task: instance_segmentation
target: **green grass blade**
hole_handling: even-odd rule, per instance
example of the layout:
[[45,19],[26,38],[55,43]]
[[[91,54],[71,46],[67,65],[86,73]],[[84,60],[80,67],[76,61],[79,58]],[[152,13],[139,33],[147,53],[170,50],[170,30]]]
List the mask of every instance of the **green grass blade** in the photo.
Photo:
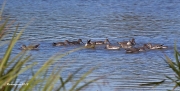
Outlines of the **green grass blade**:
[[99,78],[95,78],[95,79],[89,81],[83,85],[77,88],[76,91],[80,91],[81,90],[90,84],[95,82],[100,79],[102,78],[100,76]]
[[[19,85],[17,85],[13,88],[14,89],[10,91],[17,91]],[[16,83],[19,84],[20,84],[20,82]]]
[[22,66],[25,62],[26,64],[26,61],[22,62],[24,61],[19,61],[21,62],[16,62],[12,68],[5,74],[7,75],[2,76],[0,79],[0,80],[4,80],[3,79],[7,77],[5,76],[8,76],[8,73],[9,75],[17,72],[18,70],[19,72],[19,68],[20,70]]
[[172,61],[171,62],[170,58],[165,55],[166,59],[167,62],[170,68],[180,77],[180,72],[176,67]]
[[[82,69],[83,69],[84,65],[83,67],[78,68],[76,71],[69,75],[67,79],[63,82],[60,83],[64,83],[60,85],[56,91],[58,91],[62,89],[60,88],[65,88],[65,84],[66,84],[71,81],[74,76]],[[60,77],[60,81],[64,81],[62,80],[61,79],[63,78]]]
[[4,70],[4,66],[6,66],[7,62],[8,61],[11,54],[11,52],[15,44],[20,37],[23,31],[21,31],[16,37],[16,33],[18,29],[18,25],[16,28],[16,31],[15,31],[11,41],[5,54],[1,62],[0,67],[0,76],[2,76],[4,72],[3,68]]
[[179,86],[180,86],[180,82],[178,82],[170,77],[165,75],[165,77],[169,79],[176,84],[173,88],[173,91],[174,91],[175,88]]
[[7,66],[5,66],[6,68],[10,67],[13,62],[15,61],[16,57],[20,58],[20,59],[13,64],[15,65],[11,67],[7,72],[8,73],[12,71],[17,68],[17,69],[21,70],[19,68],[22,66],[19,64],[25,64],[30,58],[30,56],[26,57],[25,60],[26,61],[21,61],[22,58],[23,60],[23,58],[25,54],[24,52],[24,54],[20,54],[20,57],[18,54],[14,59],[13,57],[12,61],[8,62]]
[[[33,84],[33,83],[36,78],[37,77],[41,74],[42,74],[43,71],[48,69],[50,65],[54,63],[55,60],[63,57],[69,54],[70,53],[71,53],[80,49],[82,48],[78,48],[73,50],[72,50],[66,53],[59,56],[57,55],[52,57],[47,61],[43,64],[43,65],[34,75],[28,82],[30,84],[32,83]],[[29,89],[27,88],[33,88],[35,85],[29,85],[24,88],[21,89],[24,90],[25,90],[25,91]]]
[[12,75],[15,76],[12,74],[15,74],[20,71],[21,68],[23,64],[24,64],[28,61],[29,57],[28,55],[28,57],[21,61],[16,62],[14,65],[15,66],[11,66],[13,67],[5,74],[7,75],[1,76],[0,81],[6,78],[9,78],[7,77]]
[[69,91],[74,91],[76,87],[77,87],[79,83],[83,81],[87,76],[95,70],[95,68],[93,68],[91,69],[80,77],[79,80],[78,79]]
[[54,61],[55,56],[51,57],[48,61],[45,62],[41,68],[39,68],[39,69],[34,75],[28,82],[30,85],[29,85],[25,87],[21,89],[25,91],[28,90],[30,88],[32,88],[36,85],[34,84],[33,84],[35,79],[39,76],[46,70],[49,68],[49,67]]
[[[6,20],[0,27],[0,40],[3,39],[8,31],[5,31],[9,29],[14,22],[13,20],[10,24],[9,24],[8,20],[10,19],[6,19]],[[6,42],[10,43],[8,42],[10,41],[6,41],[1,44],[0,46],[8,43],[6,43]]]
[[[52,91],[53,87],[58,80],[59,79],[59,75],[61,70],[59,70],[55,73],[57,74],[52,74],[49,79],[49,81],[47,81],[47,82],[44,89],[43,90],[43,91],[47,90],[48,91]],[[49,88],[46,88],[50,86],[52,86],[52,87],[48,89]]]
[[[19,75],[24,72],[28,69],[34,66],[36,64],[32,64],[27,66],[25,66],[27,67],[20,70],[20,71],[17,69],[15,69],[6,75],[2,77],[1,78],[0,82],[1,86],[3,86],[7,84],[7,82],[10,82]],[[4,79],[3,80],[3,78],[4,78]]]
[[4,0],[4,3],[3,1],[2,7],[0,13],[0,22],[2,19],[2,15],[6,2],[6,0]]
[[178,83],[177,85],[176,83],[172,90],[173,91],[178,87]]
[[13,57],[12,61],[11,59],[9,63],[8,61],[8,64],[5,66],[8,67],[13,64],[16,60],[20,58],[21,60],[21,56],[22,58],[25,53],[26,55],[26,52],[24,51],[22,51],[14,57]]
[[[48,71],[49,70],[45,70],[45,72],[43,76],[43,79],[45,79],[46,79]],[[42,87],[43,89],[43,84],[41,84],[40,83],[39,91],[41,90]],[[43,82],[41,83],[45,83],[45,80],[43,80]]]
[[174,45],[175,57],[177,66],[179,71],[180,71],[180,65],[179,58],[179,54],[178,56],[179,52],[178,53],[177,48],[176,44]]
[[0,39],[3,37],[7,23],[8,23],[8,18],[0,27]]
[[60,91],[61,87],[63,88],[63,91],[67,91],[66,90],[65,84],[62,77],[59,78],[59,79],[61,83],[60,87],[55,91]]

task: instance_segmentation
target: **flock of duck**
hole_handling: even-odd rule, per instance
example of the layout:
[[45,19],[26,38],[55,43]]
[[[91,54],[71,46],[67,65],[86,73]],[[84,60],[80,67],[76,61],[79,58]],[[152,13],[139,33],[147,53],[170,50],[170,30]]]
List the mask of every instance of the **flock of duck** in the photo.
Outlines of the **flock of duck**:
[[[120,46],[115,46],[111,45],[110,41],[107,38],[103,41],[98,41],[92,42],[91,40],[87,40],[87,43],[83,46],[86,48],[96,48],[96,45],[105,45],[105,49],[112,50],[118,50],[122,48],[126,50],[126,53],[135,53],[148,50],[155,49],[165,49],[169,47],[167,46],[165,46],[161,44],[157,44],[147,43],[140,47],[135,47],[136,43],[134,38],[130,39],[132,40],[127,41],[117,42],[119,45]],[[52,43],[53,46],[61,46],[76,45],[84,44],[82,40],[83,39],[79,39],[76,41],[71,41],[71,42],[67,40],[63,41],[65,42],[60,42]],[[40,44],[36,44],[38,45],[33,45],[25,46],[27,45],[22,45],[21,49],[25,50],[29,50],[38,49],[38,48]]]

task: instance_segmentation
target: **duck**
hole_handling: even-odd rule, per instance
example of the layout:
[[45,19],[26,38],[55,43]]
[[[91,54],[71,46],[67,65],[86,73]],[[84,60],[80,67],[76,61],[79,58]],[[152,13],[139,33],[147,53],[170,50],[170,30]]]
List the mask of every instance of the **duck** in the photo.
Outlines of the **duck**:
[[78,45],[82,43],[84,44],[82,40],[83,39],[79,39],[76,41],[72,41],[71,43],[75,45],[77,45],[78,43]]
[[146,49],[149,49],[147,45],[145,43],[142,47],[138,47],[139,51],[146,51]]
[[95,48],[96,42],[91,42],[91,40],[87,40],[87,43],[85,44],[85,48]]
[[96,45],[100,45],[110,43],[108,39],[106,37],[105,41],[96,41]]
[[153,45],[150,43],[148,43],[146,44],[149,49],[165,49],[169,47],[167,46],[163,46],[163,44],[157,44]]
[[118,46],[111,46],[110,43],[108,43],[105,48],[107,49],[116,50],[120,49],[120,47]]
[[66,45],[76,45],[74,43],[67,40],[65,40]]
[[38,45],[28,45],[30,46],[22,45],[21,48],[23,50],[29,50],[38,49],[38,48],[40,44],[36,44]]
[[127,54],[128,53],[137,53],[141,50],[138,48],[132,47],[134,48],[125,48]]
[[145,43],[143,46],[139,47],[127,48],[125,48],[127,54],[128,53],[136,53],[144,51],[147,51],[145,50],[149,48],[148,47]]
[[67,40],[63,41],[65,42],[59,42],[51,44],[54,46],[65,46],[70,44],[71,43]]
[[122,42],[118,42],[116,43],[121,44],[119,45],[123,48],[132,48],[136,43],[134,38],[130,39],[132,40]]

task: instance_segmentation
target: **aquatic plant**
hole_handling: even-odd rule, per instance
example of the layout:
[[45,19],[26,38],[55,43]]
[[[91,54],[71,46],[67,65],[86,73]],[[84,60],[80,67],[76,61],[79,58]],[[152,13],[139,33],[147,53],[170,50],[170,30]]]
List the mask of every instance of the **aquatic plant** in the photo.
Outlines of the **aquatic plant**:
[[[170,69],[174,72],[174,77],[171,76],[171,77],[167,75],[165,75],[166,78],[172,81],[175,85],[172,90],[173,91],[178,87],[180,87],[180,62],[179,57],[180,59],[180,54],[177,49],[177,47],[175,44],[174,49],[175,62],[172,60],[166,55],[165,54],[165,59],[164,60],[167,64]],[[165,78],[164,80],[157,82],[148,82],[145,84],[140,84],[140,86],[150,86],[154,85],[157,86],[163,84],[165,82]]]
[[165,54],[166,60],[167,65],[168,63],[169,69],[170,67],[175,74],[175,77],[173,78],[169,76],[165,75],[166,77],[166,78],[170,79],[174,84],[175,82],[175,85],[172,90],[174,90],[178,87],[180,87],[180,59],[179,61],[180,54],[177,49],[176,44],[174,48],[175,60],[177,61],[173,62],[173,60],[172,60],[167,56]]

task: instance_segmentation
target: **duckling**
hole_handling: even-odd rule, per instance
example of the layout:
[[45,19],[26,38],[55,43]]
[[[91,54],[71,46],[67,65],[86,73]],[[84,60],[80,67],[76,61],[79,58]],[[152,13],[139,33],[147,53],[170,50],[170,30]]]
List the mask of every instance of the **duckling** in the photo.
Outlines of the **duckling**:
[[168,48],[168,46],[164,46],[161,44],[152,45],[151,43],[148,43],[146,44],[149,49],[164,49]]
[[85,44],[85,48],[95,48],[96,42],[91,42],[91,40],[87,40],[87,43]]
[[69,44],[69,41],[67,40],[64,41],[66,42],[59,42],[51,44],[54,46],[65,46]]
[[105,48],[108,49],[116,50],[121,48],[118,46],[111,46],[110,43],[108,43]]
[[132,38],[132,40],[122,42],[118,42],[116,43],[121,44],[119,45],[123,48],[132,48],[136,43],[134,38]]
[[30,50],[37,49],[38,48],[40,44],[35,45],[33,46],[34,45],[25,46],[27,45],[22,45],[21,49],[26,50]]
[[105,41],[96,41],[96,45],[100,45],[110,43],[108,39],[106,37]]

